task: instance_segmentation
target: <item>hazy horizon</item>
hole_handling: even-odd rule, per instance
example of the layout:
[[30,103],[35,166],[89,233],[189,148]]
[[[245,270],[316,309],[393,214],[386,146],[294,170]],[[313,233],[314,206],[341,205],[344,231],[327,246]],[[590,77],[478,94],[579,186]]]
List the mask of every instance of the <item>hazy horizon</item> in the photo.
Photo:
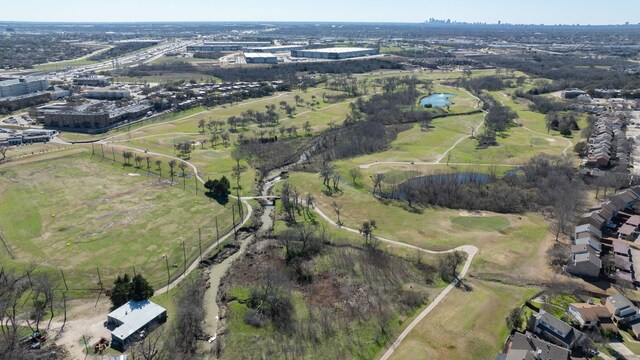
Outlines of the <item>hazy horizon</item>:
[[[546,0],[516,4],[508,0],[486,0],[481,3],[471,0],[458,0],[455,6],[447,6],[440,1],[400,0],[390,5],[388,1],[376,0],[367,1],[355,0],[347,3],[337,0],[327,0],[320,4],[314,1],[310,7],[302,1],[284,0],[272,1],[267,5],[257,0],[246,0],[242,2],[215,2],[199,0],[185,0],[178,2],[166,0],[143,0],[134,2],[119,0],[96,3],[77,0],[60,0],[54,3],[42,0],[3,3],[3,13],[0,17],[1,22],[103,23],[168,22],[300,22],[403,23],[421,23],[431,18],[472,23],[496,23],[560,25],[618,25],[626,23],[640,24],[640,2],[632,0],[613,0],[606,3],[607,11],[603,11],[603,2],[592,0],[568,0],[564,1]],[[617,6],[621,11],[614,11]]]

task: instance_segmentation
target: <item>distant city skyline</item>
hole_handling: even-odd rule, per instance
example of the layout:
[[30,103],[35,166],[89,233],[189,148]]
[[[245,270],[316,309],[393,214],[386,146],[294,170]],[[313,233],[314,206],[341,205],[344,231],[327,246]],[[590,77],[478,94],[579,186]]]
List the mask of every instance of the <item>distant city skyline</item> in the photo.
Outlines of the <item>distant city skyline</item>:
[[458,0],[454,3],[429,0],[399,0],[391,2],[387,0],[326,0],[322,1],[286,0],[275,0],[267,2],[262,0],[226,1],[187,0],[145,0],[133,1],[115,0],[98,2],[77,0],[59,0],[54,2],[42,0],[27,0],[23,1],[6,1],[2,6],[0,21],[67,22],[136,22],[199,21],[245,21],[268,22],[288,21],[309,22],[398,22],[417,23],[426,21],[431,18],[461,22],[532,24],[567,24],[596,25],[632,23],[637,25],[640,21],[640,0],[610,0],[606,2],[593,0],[547,0],[527,1],[501,0]]

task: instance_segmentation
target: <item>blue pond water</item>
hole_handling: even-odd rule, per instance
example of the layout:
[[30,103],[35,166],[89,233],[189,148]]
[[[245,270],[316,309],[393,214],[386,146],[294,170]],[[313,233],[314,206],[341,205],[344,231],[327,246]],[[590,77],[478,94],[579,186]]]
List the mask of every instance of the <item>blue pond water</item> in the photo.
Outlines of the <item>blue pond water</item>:
[[443,93],[438,94],[433,94],[429,96],[422,98],[420,102],[420,106],[435,107],[444,107],[449,106],[453,103],[448,99],[455,97],[455,94]]

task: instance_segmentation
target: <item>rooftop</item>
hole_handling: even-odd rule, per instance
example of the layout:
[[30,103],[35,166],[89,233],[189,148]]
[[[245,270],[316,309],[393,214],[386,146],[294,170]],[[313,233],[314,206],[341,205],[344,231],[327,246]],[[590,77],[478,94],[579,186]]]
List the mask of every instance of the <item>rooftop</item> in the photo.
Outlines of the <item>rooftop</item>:
[[[511,341],[508,353],[505,359],[511,360],[520,359],[518,360],[527,359],[556,360],[561,359],[568,359],[570,352],[569,350],[542,340],[528,332],[524,334],[514,333],[510,339]],[[538,353],[539,357],[534,356]]]
[[569,304],[578,311],[583,319],[588,322],[595,322],[610,318],[611,314],[609,310],[603,305],[599,304],[577,303]]
[[614,295],[607,298],[607,302],[613,306],[616,309],[635,308],[635,307],[631,301],[624,296],[620,294],[619,294]]
[[245,58],[272,58],[276,57],[274,54],[270,53],[257,53],[245,52],[244,54]]
[[366,51],[375,50],[371,48],[344,47],[334,47],[332,48],[310,49],[303,50],[303,51],[314,52],[325,53],[323,52],[332,53],[344,53],[362,51]]
[[108,314],[109,318],[114,319],[122,323],[121,325],[112,331],[112,335],[122,340],[127,338],[145,326],[166,311],[164,308],[148,300],[138,302],[130,301]]

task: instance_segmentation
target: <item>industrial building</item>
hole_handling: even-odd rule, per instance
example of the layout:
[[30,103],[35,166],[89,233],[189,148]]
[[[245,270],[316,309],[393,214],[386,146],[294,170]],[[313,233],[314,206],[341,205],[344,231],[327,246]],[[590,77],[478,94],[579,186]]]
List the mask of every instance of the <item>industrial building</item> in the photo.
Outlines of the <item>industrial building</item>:
[[267,47],[272,44],[269,42],[260,42],[257,41],[253,42],[212,42],[204,43],[200,45],[190,45],[185,48],[189,52],[202,52],[225,51],[238,51],[250,47]]
[[50,101],[52,97],[51,93],[43,91],[39,91],[37,92],[23,95],[8,97],[0,98],[0,108],[10,111],[13,111],[27,107],[38,105]]
[[305,45],[284,45],[280,46],[257,47],[249,47],[246,49],[248,52],[259,53],[270,53],[274,54],[279,53],[288,53],[294,50],[301,50],[307,47]]
[[132,300],[108,314],[107,324],[116,327],[111,333],[111,347],[117,350],[124,351],[132,341],[136,340],[140,333],[152,325],[165,322],[167,318],[166,309],[148,300],[139,301],[137,302]]
[[0,145],[17,146],[50,141],[58,132],[54,130],[32,129],[22,130],[16,130],[0,128]]
[[110,85],[111,81],[111,78],[103,76],[95,75],[90,75],[88,76],[84,76],[76,78],[73,81],[75,84],[85,86],[93,86],[102,87]]
[[277,64],[278,60],[276,56],[270,53],[252,53],[246,52],[248,53],[244,53],[244,55],[245,59],[248,64]]
[[336,47],[332,48],[313,49],[297,50],[291,51],[291,56],[301,58],[326,59],[335,60],[352,58],[375,55],[379,54],[379,49],[373,48],[363,48],[341,47]]
[[152,105],[145,103],[137,104],[121,107],[117,107],[114,103],[96,101],[73,107],[65,104],[55,104],[42,106],[29,113],[34,116],[44,123],[46,127],[57,128],[61,128],[81,132],[96,133],[106,131],[116,123],[127,120],[134,120],[143,116],[152,109]]
[[114,100],[127,99],[131,97],[131,93],[127,90],[114,90],[92,89],[94,90],[89,90],[84,93],[87,98],[95,99]]
[[39,77],[24,77],[20,78],[13,78],[0,81],[0,98],[15,97],[43,91],[48,88],[48,82],[46,79]]

